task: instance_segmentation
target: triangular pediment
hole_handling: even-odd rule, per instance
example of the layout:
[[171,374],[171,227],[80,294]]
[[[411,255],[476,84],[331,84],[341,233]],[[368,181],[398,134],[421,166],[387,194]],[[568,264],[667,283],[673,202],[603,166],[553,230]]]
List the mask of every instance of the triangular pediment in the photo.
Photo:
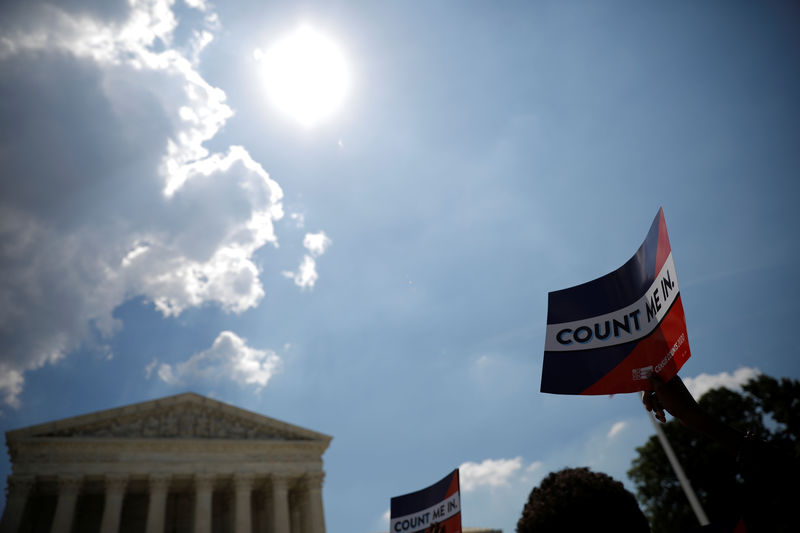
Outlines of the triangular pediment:
[[331,437],[223,403],[194,393],[185,394],[154,400],[24,428],[6,433],[9,440],[14,440],[26,438],[127,439],[224,439],[247,440],[314,441],[330,442]]

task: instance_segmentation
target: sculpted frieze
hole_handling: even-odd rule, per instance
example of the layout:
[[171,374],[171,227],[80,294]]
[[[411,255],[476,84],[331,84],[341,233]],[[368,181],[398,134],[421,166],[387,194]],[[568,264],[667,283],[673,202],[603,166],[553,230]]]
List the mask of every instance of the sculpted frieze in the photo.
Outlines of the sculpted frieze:
[[89,423],[81,426],[66,428],[39,435],[43,437],[153,438],[186,438],[229,439],[244,440],[248,439],[269,440],[305,440],[300,437],[249,420],[196,405],[184,405],[158,411],[119,417],[111,421],[105,420],[93,424]]

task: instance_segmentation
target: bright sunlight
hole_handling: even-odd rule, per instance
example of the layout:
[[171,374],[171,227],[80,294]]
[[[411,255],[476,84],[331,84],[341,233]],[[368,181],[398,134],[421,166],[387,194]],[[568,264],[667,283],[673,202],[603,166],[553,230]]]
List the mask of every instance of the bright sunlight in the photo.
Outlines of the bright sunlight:
[[349,70],[339,47],[332,41],[308,25],[301,25],[296,29],[282,37],[264,52],[257,50],[254,57],[262,63],[262,75],[270,102],[283,113],[306,127],[313,127],[333,115],[342,105],[350,84]]

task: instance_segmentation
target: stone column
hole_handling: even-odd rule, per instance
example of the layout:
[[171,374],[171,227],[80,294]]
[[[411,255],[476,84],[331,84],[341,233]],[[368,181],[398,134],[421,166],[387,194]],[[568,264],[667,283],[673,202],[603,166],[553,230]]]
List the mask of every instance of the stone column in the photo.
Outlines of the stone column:
[[288,491],[288,478],[283,475],[276,474],[272,476],[272,503],[273,533],[290,533],[290,521]]
[[194,522],[194,533],[211,533],[212,523],[212,503],[213,487],[215,476],[211,474],[199,474],[195,476],[195,499]]
[[100,529],[100,533],[118,533],[123,501],[128,480],[127,476],[117,475],[111,476],[106,476],[105,483],[105,499],[103,512]]
[[324,473],[306,474],[305,481],[306,487],[305,496],[306,500],[305,504],[307,523],[306,533],[325,533],[324,513],[322,495],[322,484],[324,477]]
[[171,476],[162,474],[149,475],[149,497],[147,517],[146,533],[163,533],[165,526],[165,516],[166,500]]
[[81,476],[63,476],[58,479],[59,491],[56,508],[51,529],[51,533],[70,533],[72,525],[75,507],[82,482]]
[[234,476],[235,498],[235,533],[252,533],[251,494],[254,477],[252,474],[239,473]]
[[35,477],[22,477],[14,475],[8,477],[8,490],[5,509],[0,524],[0,533],[16,533],[20,527],[28,497],[35,483]]

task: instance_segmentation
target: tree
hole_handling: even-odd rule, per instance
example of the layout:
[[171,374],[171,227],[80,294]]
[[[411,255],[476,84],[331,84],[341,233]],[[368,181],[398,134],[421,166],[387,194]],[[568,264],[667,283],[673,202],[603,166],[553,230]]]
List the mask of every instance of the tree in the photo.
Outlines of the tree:
[[[775,447],[776,454],[767,459],[774,459],[778,468],[788,468],[800,459],[800,382],[785,378],[778,380],[762,374],[744,384],[742,393],[723,388],[710,390],[697,401],[703,410],[739,431],[747,432]],[[683,427],[677,420],[670,420],[663,428],[703,507],[712,523],[735,519],[740,512],[737,502],[752,502],[751,486],[745,486],[740,465],[717,443],[700,434]],[[627,473],[637,487],[637,496],[649,520],[654,533],[671,533],[689,530],[698,523],[657,437],[653,434],[644,445],[636,449],[638,454]],[[770,494],[769,506],[796,505],[797,502],[782,502],[779,495]],[[788,465],[777,458],[789,458]],[[747,485],[754,484],[748,479]]]

